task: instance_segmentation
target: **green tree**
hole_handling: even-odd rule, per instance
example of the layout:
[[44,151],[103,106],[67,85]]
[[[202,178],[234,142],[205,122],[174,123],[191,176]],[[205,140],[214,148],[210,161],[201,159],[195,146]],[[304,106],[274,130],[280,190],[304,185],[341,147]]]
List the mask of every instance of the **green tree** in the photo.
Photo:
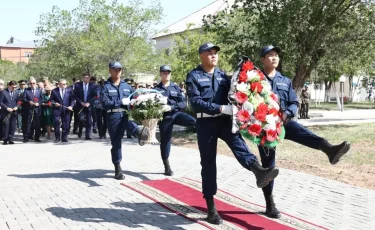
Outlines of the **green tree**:
[[[216,34],[211,32],[205,32],[201,29],[196,29],[190,30],[192,25],[189,25],[184,33],[178,34],[173,37],[173,46],[169,49],[163,51],[163,55],[164,63],[168,63],[172,66],[173,70],[173,81],[178,82],[185,82],[187,73],[198,66],[200,62],[198,51],[200,45],[206,42],[211,42],[219,46],[223,45],[218,41]],[[224,53],[219,55],[219,68],[229,73],[232,71],[231,65],[229,65],[227,61],[228,57]],[[221,47],[221,50],[225,50],[225,47]]]
[[232,51],[238,55],[247,54],[254,60],[260,59],[257,55],[261,47],[267,44],[279,45],[283,50],[282,56],[283,60],[282,66],[285,73],[293,73],[293,85],[297,90],[301,89],[313,70],[317,68],[319,63],[325,55],[333,50],[360,49],[369,44],[374,44],[374,38],[375,26],[373,22],[374,14],[374,1],[356,0],[295,0],[291,1],[271,0],[237,0],[234,8],[218,15],[207,17],[205,21],[207,30],[216,32],[225,44],[230,44],[235,46]]
[[79,6],[71,11],[62,10],[55,6],[51,12],[42,15],[35,35],[43,37],[43,45],[33,56],[30,64],[30,68],[36,76],[49,76],[54,79],[63,77],[68,78],[79,75],[84,72],[96,75],[108,76],[108,62],[114,60],[118,60],[122,62],[126,69],[125,73],[140,72],[145,72],[150,71],[150,67],[153,60],[158,58],[157,53],[153,51],[149,38],[152,33],[152,25],[156,24],[160,21],[162,10],[159,3],[153,5],[148,7],[143,7],[142,1],[138,0],[129,1],[128,5],[121,4],[116,1],[109,3],[105,0],[80,0]]
[[0,79],[4,80],[6,83],[10,81],[10,80],[14,80],[17,81],[23,79],[27,79],[29,76],[29,71],[28,71],[26,63],[23,62],[15,63],[12,62],[7,60],[0,60]]

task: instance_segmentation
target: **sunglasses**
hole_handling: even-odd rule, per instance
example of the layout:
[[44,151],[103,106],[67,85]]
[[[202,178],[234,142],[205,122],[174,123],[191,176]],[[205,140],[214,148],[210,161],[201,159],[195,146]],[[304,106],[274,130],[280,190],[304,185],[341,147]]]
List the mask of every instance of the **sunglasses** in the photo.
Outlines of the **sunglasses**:
[[20,84],[22,86],[27,84]]
[[29,84],[35,85],[37,83],[31,83]]

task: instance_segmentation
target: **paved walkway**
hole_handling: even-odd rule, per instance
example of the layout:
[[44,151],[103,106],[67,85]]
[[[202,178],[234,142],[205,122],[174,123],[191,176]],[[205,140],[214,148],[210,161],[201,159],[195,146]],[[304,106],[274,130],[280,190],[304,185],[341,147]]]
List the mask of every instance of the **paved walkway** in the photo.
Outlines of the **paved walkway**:
[[[120,186],[119,181],[112,179],[113,171],[109,153],[110,147],[109,142],[96,139],[92,141],[82,141],[72,138],[68,144],[55,144],[51,142],[39,144],[31,142],[26,144],[21,144],[19,138],[15,145],[0,146],[0,230],[12,229],[130,229],[205,229],[201,226],[167,211],[150,200],[127,188]],[[280,210],[331,229],[375,229],[375,191],[359,188],[322,178],[282,168],[275,187],[275,199]],[[125,181],[130,181],[166,178],[161,174],[163,168],[159,154],[159,147],[151,145],[140,147],[134,141],[124,140],[123,151],[124,155],[123,164],[127,176]],[[218,165],[218,187],[252,202],[264,205],[262,191],[255,186],[255,179],[252,173],[242,168],[234,158],[219,155],[217,159]],[[200,180],[199,151],[178,147],[172,147],[171,164],[175,172],[175,177],[187,177]]]

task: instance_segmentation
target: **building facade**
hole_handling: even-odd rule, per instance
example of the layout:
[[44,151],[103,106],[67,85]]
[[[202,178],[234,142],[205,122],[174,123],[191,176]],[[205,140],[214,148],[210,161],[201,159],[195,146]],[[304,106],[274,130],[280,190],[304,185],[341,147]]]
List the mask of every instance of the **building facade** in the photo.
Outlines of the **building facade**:
[[38,42],[34,40],[34,41],[21,42],[17,42],[12,38],[6,43],[8,44],[0,45],[0,59],[3,60],[7,60],[11,61],[15,63],[22,62],[28,63],[30,58],[34,52],[38,45]]

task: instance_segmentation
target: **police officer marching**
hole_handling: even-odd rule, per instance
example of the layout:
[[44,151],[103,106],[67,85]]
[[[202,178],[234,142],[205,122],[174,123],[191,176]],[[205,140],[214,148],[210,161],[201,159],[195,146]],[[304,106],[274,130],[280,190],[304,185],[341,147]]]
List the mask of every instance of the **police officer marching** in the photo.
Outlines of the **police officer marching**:
[[[282,117],[286,133],[285,138],[305,146],[319,150],[321,150],[327,155],[329,160],[332,165],[336,164],[344,154],[348,152],[351,144],[345,141],[339,145],[333,146],[326,140],[316,135],[295,121],[290,120],[297,115],[298,101],[297,97],[293,88],[291,80],[276,70],[279,63],[279,54],[282,50],[278,47],[269,45],[262,48],[260,55],[261,62],[263,63],[264,68],[263,72],[272,86],[272,91],[277,94],[280,101],[280,109],[282,112]],[[266,203],[266,216],[273,218],[279,218],[280,214],[275,205],[272,194],[273,190],[274,181],[271,181],[263,190]],[[263,167],[273,167],[275,163],[276,148],[266,148],[262,146],[258,146]]]
[[232,122],[231,115],[233,115],[232,106],[228,104],[228,94],[230,87],[230,81],[227,75],[223,71],[216,67],[219,58],[218,51],[220,51],[219,47],[209,42],[204,44],[199,47],[199,55],[201,62],[199,66],[187,74],[186,83],[188,96],[191,104],[197,115],[196,129],[199,149],[200,152],[202,171],[201,170],[203,194],[207,205],[208,211],[207,222],[214,224],[218,224],[222,223],[222,219],[219,215],[215,206],[213,197],[217,191],[217,183],[216,179],[217,175],[216,163],[217,145],[218,138],[224,140],[230,148],[238,161],[245,168],[252,171],[255,175],[258,187],[264,187],[278,175],[279,170],[275,167],[264,168],[260,166],[255,155],[249,150],[239,133],[232,134]]
[[[122,70],[122,66],[120,62],[114,61],[109,63],[109,68],[110,78],[105,82],[103,90],[101,92],[101,100],[103,108],[107,111],[107,118],[108,130],[111,141],[112,148],[111,149],[112,162],[115,168],[115,179],[122,180],[125,178],[120,165],[122,158],[122,137],[124,136],[125,130],[128,124],[128,114],[126,113],[130,100],[129,96],[133,93],[133,88],[121,79]],[[142,130],[138,129],[135,132],[138,138],[139,144],[143,141],[147,140],[149,132],[148,128],[143,128]]]
[[163,118],[159,124],[160,136],[161,137],[160,144],[161,156],[164,166],[165,170],[164,174],[168,176],[172,176],[173,172],[170,166],[169,159],[173,126],[175,124],[182,126],[189,127],[194,127],[196,120],[191,116],[182,112],[182,111],[186,106],[186,102],[185,97],[181,89],[178,85],[171,81],[171,67],[167,65],[161,65],[160,68],[160,72],[161,82],[153,88],[162,93],[162,95],[168,98],[168,102],[164,109]]

